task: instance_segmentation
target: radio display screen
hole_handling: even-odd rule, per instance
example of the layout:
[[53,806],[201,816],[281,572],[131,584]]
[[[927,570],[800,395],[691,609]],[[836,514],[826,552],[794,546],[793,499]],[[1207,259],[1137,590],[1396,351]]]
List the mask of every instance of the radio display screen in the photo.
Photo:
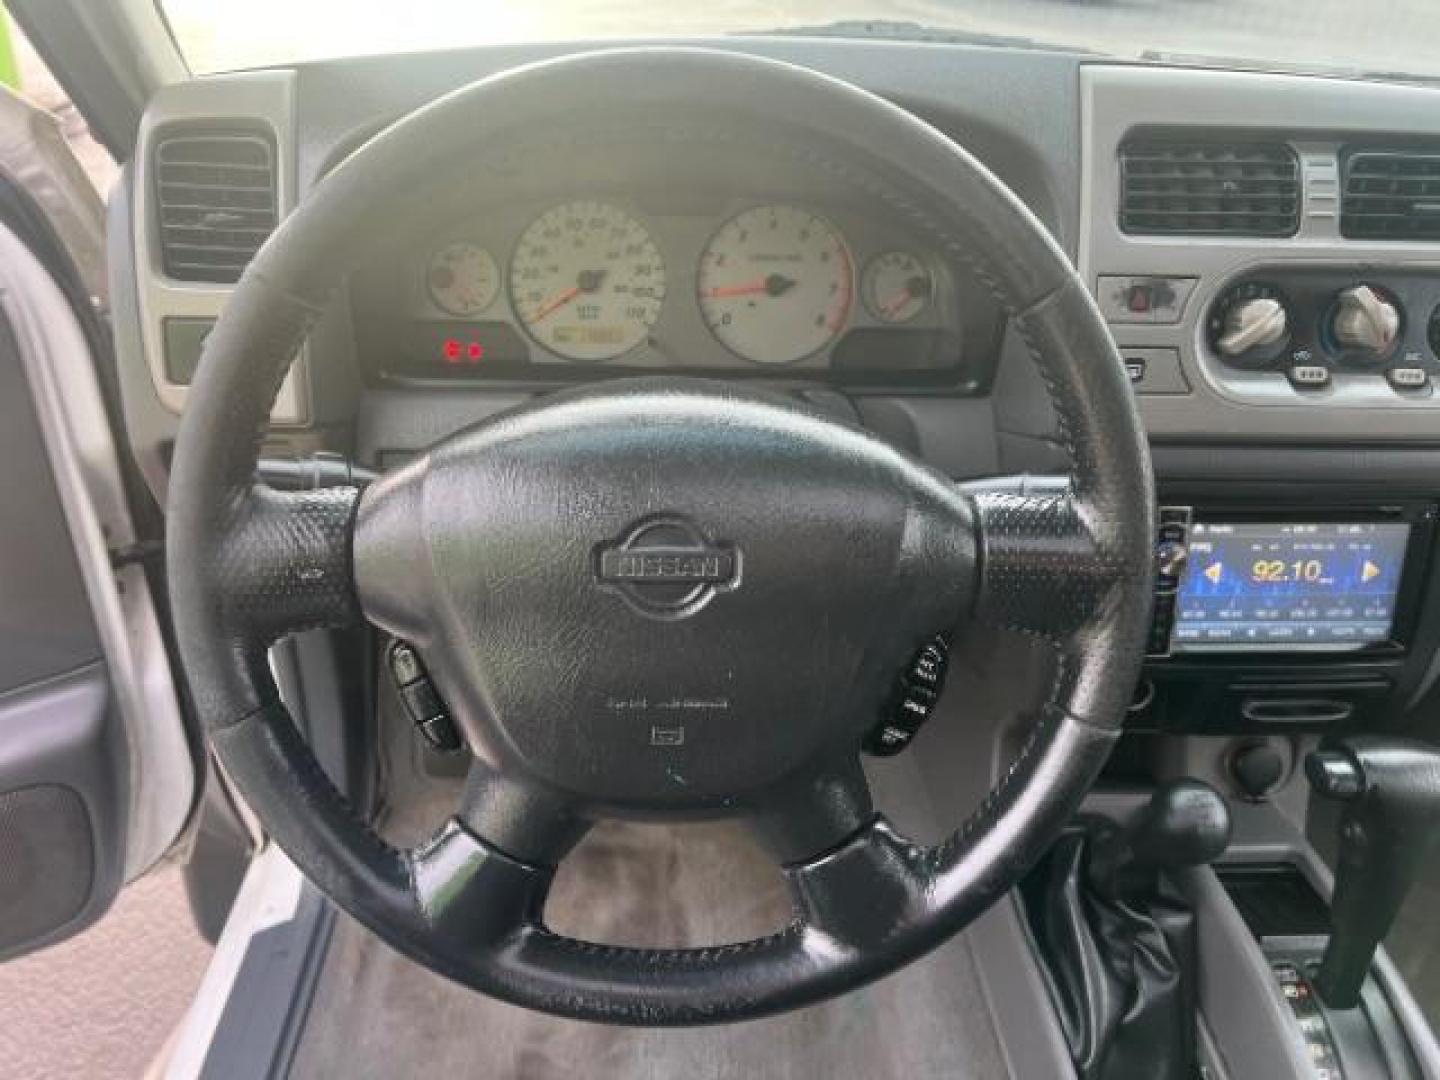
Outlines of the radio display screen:
[[1342,523],[1198,523],[1190,526],[1187,562],[1180,581],[1172,640],[1172,652],[1239,651],[1348,651],[1390,641],[1411,526],[1400,522]]

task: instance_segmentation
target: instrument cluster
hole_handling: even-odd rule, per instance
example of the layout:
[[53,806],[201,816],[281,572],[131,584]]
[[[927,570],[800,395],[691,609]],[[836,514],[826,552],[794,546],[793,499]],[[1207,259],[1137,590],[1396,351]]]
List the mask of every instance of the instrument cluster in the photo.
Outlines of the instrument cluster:
[[776,374],[860,381],[954,380],[963,374],[966,343],[977,328],[962,296],[961,275],[930,245],[844,206],[823,209],[798,201],[733,200],[709,213],[597,194],[534,205],[448,224],[402,255],[390,281],[402,294],[403,308],[377,367],[381,374],[404,379],[573,378],[599,371]]

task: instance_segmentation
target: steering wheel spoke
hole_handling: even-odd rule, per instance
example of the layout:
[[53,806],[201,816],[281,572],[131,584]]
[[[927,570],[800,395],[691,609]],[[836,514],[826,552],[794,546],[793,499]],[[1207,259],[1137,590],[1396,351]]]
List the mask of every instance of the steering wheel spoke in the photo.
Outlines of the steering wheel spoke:
[[877,818],[840,846],[809,861],[786,868],[798,922],[807,935],[822,935],[838,948],[860,955],[868,955],[924,917],[933,880],[929,852],[906,839],[883,818]]
[[850,754],[783,785],[757,802],[746,822],[760,842],[782,866],[802,863],[840,847],[874,820],[874,812],[871,791],[857,755]]
[[515,858],[493,846],[452,817],[426,842],[405,853],[411,868],[414,902],[425,930],[438,936],[455,955],[484,955],[502,948],[528,929],[542,926],[544,905],[554,876],[553,866],[531,864]]
[[1100,613],[1110,593],[1127,578],[1127,568],[1107,557],[1102,543],[1093,531],[1087,510],[1065,481],[1037,483],[1027,478],[1011,487],[989,481],[973,492],[982,571],[975,613],[977,620],[1039,636],[1063,647]]
[[533,784],[526,783],[501,773],[477,758],[471,765],[456,817],[468,831],[496,849],[533,865],[555,867],[589,831],[591,821],[576,813],[568,803]]
[[1151,600],[1149,575],[1141,576],[1154,544],[1152,519],[1141,517],[1144,534],[1090,497],[1077,494],[1074,483],[1066,479],[1027,478],[1013,482],[987,481],[971,487],[978,546],[981,550],[981,572],[974,619],[1041,638],[1054,648],[1059,662],[1050,701],[1064,703],[1065,711],[1087,723],[1111,728],[1130,701],[1139,667],[1127,679],[1115,677],[1111,629],[1121,619],[1127,626],[1146,627]]
[[351,540],[358,490],[347,486],[289,493],[257,485],[240,502],[230,526],[230,537],[214,569],[225,618],[235,632],[263,645],[291,633],[318,628],[350,625],[360,618],[351,573]]

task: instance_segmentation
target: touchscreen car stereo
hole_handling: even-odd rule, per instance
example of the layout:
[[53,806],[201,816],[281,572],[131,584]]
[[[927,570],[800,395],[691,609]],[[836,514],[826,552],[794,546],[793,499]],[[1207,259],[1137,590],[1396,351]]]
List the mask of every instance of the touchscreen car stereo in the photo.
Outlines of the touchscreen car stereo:
[[1414,586],[1427,558],[1435,521],[1435,506],[1417,503],[1385,508],[1344,507],[1277,509],[1170,506],[1161,507],[1154,617],[1148,652],[1153,657],[1211,654],[1393,652],[1405,649],[1418,591]]
[[1404,522],[1196,522],[1190,526],[1187,562],[1180,579],[1171,638],[1171,652],[1257,650],[1346,651],[1384,643],[1392,639],[1400,581],[1412,526]]

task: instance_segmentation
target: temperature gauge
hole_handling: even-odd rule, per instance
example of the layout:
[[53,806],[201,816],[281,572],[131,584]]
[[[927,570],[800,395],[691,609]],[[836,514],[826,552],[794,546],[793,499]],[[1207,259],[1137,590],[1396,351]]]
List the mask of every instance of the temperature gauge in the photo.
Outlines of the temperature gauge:
[[432,256],[427,272],[427,288],[432,301],[444,311],[455,316],[474,316],[489,307],[499,292],[500,272],[494,257],[483,247],[464,241],[455,241],[441,248]]
[[869,313],[882,322],[896,324],[910,321],[926,310],[933,298],[934,280],[930,271],[914,254],[902,251],[892,251],[876,256],[867,264],[862,277],[862,299]]

